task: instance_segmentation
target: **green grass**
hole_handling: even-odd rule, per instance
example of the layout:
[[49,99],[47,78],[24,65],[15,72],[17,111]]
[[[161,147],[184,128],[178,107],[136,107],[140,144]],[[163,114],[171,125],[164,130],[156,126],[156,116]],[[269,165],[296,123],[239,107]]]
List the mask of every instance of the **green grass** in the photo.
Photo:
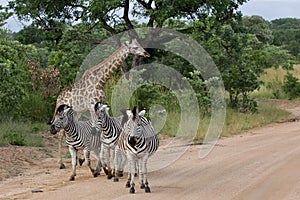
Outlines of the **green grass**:
[[259,102],[258,111],[259,112],[251,114],[239,113],[230,109],[227,110],[227,114],[224,127],[222,134],[222,136],[229,136],[240,133],[240,132],[254,128],[261,127],[287,118],[290,114],[290,113],[284,110],[277,108],[266,101],[267,102]]
[[48,128],[47,124],[37,123],[14,122],[12,121],[5,121],[0,123],[0,146],[14,145],[23,146],[30,146],[43,147],[44,145],[43,139],[41,134],[40,133],[41,130],[47,130]]
[[[267,101],[258,102],[258,112],[253,114],[240,113],[229,108],[227,108],[225,121],[222,132],[221,137],[227,137],[233,135],[238,134],[244,131],[255,128],[264,126],[268,124],[276,122],[287,118],[291,114],[284,110],[277,108],[271,104]],[[170,116],[167,120],[165,125],[161,132],[166,134],[170,136],[176,136],[177,131],[178,129],[178,125],[180,121],[180,113],[173,111],[167,115]],[[197,133],[194,138],[194,142],[201,142],[204,138],[209,126],[210,122],[210,117],[201,117],[199,127]]]
[[[282,87],[284,79],[285,74],[288,72],[280,67],[278,69],[272,68],[266,69],[265,72],[260,78],[264,83],[259,90],[253,92],[251,95],[252,98],[265,99],[271,98],[272,99],[276,98],[277,99],[288,99],[288,95],[283,92]],[[294,76],[300,79],[300,65],[294,65],[294,70],[290,71]]]

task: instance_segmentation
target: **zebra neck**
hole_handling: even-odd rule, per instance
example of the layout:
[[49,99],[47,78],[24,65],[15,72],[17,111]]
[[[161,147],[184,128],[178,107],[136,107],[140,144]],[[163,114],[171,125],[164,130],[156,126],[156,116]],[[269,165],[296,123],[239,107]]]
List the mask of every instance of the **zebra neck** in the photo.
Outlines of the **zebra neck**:
[[72,137],[78,136],[77,135],[77,130],[76,132],[77,128],[78,124],[77,124],[72,121],[71,123],[70,121],[64,129],[66,132],[66,136],[71,138]]

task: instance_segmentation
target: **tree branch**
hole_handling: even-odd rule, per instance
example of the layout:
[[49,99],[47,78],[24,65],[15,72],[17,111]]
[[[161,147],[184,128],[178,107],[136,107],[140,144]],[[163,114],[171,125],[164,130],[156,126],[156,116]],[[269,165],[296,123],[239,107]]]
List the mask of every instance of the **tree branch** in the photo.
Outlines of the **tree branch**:
[[101,23],[102,23],[104,29],[111,33],[113,35],[117,34],[116,33],[116,30],[112,27],[108,25],[106,21],[103,19],[101,19]]
[[129,13],[129,0],[125,0],[124,10],[123,17],[124,20],[128,29],[134,29],[134,27],[130,20],[128,15]]

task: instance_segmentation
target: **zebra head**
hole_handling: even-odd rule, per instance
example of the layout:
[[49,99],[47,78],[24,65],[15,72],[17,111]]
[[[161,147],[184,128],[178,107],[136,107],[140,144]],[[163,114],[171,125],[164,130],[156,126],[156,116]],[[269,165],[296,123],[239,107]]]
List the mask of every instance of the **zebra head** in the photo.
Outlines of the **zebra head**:
[[138,112],[138,108],[136,107],[134,107],[132,111],[128,110],[127,109],[128,120],[126,124],[125,125],[125,131],[127,132],[128,136],[128,142],[131,146],[135,146],[139,141],[142,135],[143,127],[141,119],[141,117],[143,117],[146,111],[144,110]]
[[134,54],[132,55],[137,55],[145,57],[150,57],[149,53],[145,51],[145,49],[139,44],[135,38],[133,39],[132,40],[130,44],[127,40],[124,44],[128,49],[129,53]]
[[55,115],[53,120],[52,121],[50,130],[51,134],[55,134],[65,127],[68,124],[69,118],[68,114],[69,115],[73,113],[73,112],[72,108],[70,106],[63,104],[58,107]]
[[100,124],[102,124],[103,121],[106,116],[110,117],[109,116],[109,107],[105,104],[103,104],[99,102],[98,101],[95,105],[94,110],[95,110],[95,114],[97,118],[97,122],[95,123]]

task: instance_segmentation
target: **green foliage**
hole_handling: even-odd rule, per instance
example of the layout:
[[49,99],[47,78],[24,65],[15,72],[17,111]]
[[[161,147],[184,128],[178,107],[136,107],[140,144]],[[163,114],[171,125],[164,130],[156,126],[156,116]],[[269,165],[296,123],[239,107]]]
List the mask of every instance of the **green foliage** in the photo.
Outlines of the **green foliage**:
[[252,112],[256,110],[256,104],[249,98],[249,94],[260,87],[261,83],[258,76],[263,72],[264,68],[260,59],[263,52],[262,49],[263,44],[257,39],[255,35],[246,32],[242,23],[237,21],[232,21],[232,23],[220,26],[218,30],[218,34],[210,38],[207,43],[208,49],[220,71],[221,71],[222,77],[225,87],[229,94],[229,106],[235,109],[245,112]]
[[13,15],[13,14],[12,12],[8,12],[7,9],[8,8],[6,8],[1,5],[0,6],[0,27],[6,24],[6,22],[5,22],[9,17]]
[[18,121],[19,122],[15,121],[15,122],[7,120],[8,121],[2,121],[0,124],[0,146],[12,145],[27,146],[40,146],[40,147],[44,146],[44,144],[42,136],[39,131],[45,130],[48,128],[46,124],[22,122]]
[[25,146],[26,146],[26,143],[24,138],[22,134],[17,133],[17,132],[13,130],[10,132],[6,133],[3,135],[3,139],[7,141],[10,145]]
[[270,23],[264,19],[260,16],[252,15],[254,16],[247,16],[243,17],[242,21],[247,33],[254,34],[260,42],[267,44],[271,44],[273,40],[273,36],[272,32],[270,28]]
[[194,71],[189,73],[191,75],[188,77],[183,78],[186,80],[190,83],[193,88],[199,103],[199,107],[201,111],[203,114],[207,114],[210,113],[211,101],[210,97],[209,96],[209,91],[208,86],[210,82],[212,79],[204,81],[201,77],[201,72],[197,70]]
[[284,92],[288,94],[289,98],[292,99],[296,98],[300,96],[300,83],[298,78],[294,76],[290,73],[287,73],[285,77],[284,78],[283,88]]
[[273,44],[279,46],[284,46],[284,48],[288,50],[293,56],[298,56],[300,53],[300,47],[299,49],[300,43],[300,19],[292,18],[281,18],[283,19],[279,19],[273,20],[271,22],[271,26],[273,33],[274,37],[274,41]]
[[28,93],[27,94],[27,89],[30,88],[30,76],[27,63],[29,59],[33,58],[36,53],[36,48],[30,45],[24,45],[16,41],[7,40],[6,35],[9,33],[5,33],[0,36],[0,96],[1,100],[0,105],[0,116],[7,118],[14,117],[18,118],[21,117],[19,114],[22,109],[20,105]]

